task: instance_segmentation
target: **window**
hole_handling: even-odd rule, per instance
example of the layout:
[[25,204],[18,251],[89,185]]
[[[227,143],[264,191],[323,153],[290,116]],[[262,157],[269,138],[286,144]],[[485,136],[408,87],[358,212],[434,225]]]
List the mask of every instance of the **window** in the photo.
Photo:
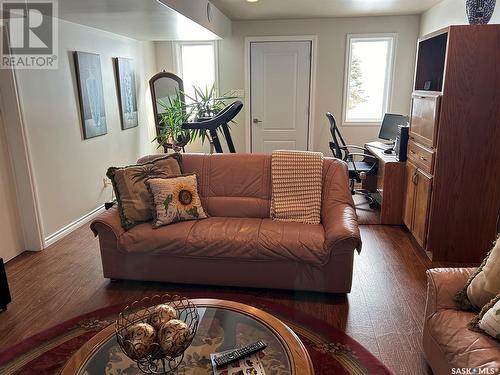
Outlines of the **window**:
[[348,35],[347,44],[345,89],[343,119],[344,124],[380,124],[384,115],[388,110],[391,91],[393,58],[396,35],[387,35],[375,36],[360,36]]
[[[188,96],[194,97],[194,91],[193,86],[200,87],[203,91],[206,88],[210,89],[217,81],[216,66],[217,68],[215,42],[209,41],[207,42],[180,42],[176,44],[177,69],[179,76],[183,79],[184,91]],[[186,96],[186,103],[190,104],[191,100]]]

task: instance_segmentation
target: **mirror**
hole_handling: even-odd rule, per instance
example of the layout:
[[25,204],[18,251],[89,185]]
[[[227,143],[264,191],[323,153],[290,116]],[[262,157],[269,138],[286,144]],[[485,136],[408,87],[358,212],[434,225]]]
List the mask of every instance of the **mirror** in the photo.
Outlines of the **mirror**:
[[[159,135],[160,131],[160,125],[161,113],[165,111],[165,107],[169,102],[169,98],[174,98],[179,91],[183,103],[184,101],[184,93],[183,95],[184,88],[182,79],[175,74],[164,71],[161,72],[156,74],[151,78],[149,82],[152,99],[154,118],[155,118],[156,134]],[[165,147],[165,152],[170,148],[167,144]]]

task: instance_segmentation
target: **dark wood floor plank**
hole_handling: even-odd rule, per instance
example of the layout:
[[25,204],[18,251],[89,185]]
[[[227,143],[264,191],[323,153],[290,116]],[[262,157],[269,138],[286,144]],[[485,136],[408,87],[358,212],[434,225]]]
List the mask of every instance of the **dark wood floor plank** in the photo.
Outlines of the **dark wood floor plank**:
[[[113,283],[103,278],[98,243],[87,226],[82,227],[44,251],[36,253],[24,253],[6,264],[13,300],[7,312],[0,314],[0,351],[34,334],[75,316],[106,306],[126,302],[156,293],[192,291],[202,294],[206,291],[237,292],[278,302],[325,321],[342,330],[361,343],[397,374],[426,374],[428,370],[421,348],[422,323],[426,292],[425,269],[441,265],[432,264],[411,240],[407,232],[401,228],[376,225],[363,225],[361,229],[364,250],[355,259],[352,291],[348,296],[316,293],[179,285],[161,283],[120,281]],[[365,211],[363,215],[368,222],[374,222],[373,212]]]

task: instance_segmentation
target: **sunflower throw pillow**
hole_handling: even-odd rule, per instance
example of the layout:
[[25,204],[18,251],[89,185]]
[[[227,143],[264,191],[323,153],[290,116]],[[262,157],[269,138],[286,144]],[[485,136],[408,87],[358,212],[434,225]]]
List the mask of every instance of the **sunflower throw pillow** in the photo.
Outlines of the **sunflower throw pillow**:
[[197,188],[197,179],[195,174],[177,177],[167,178],[152,178],[147,180],[146,183],[152,196],[156,212],[153,222],[154,228],[182,221],[202,219],[207,217],[201,203]]

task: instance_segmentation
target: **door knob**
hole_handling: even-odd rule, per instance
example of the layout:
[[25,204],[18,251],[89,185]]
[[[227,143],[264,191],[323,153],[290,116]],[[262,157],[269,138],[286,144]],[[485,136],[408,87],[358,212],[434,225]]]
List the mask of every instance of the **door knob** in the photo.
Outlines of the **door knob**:
[[254,118],[253,121],[254,125],[255,124],[263,122],[257,118]]

